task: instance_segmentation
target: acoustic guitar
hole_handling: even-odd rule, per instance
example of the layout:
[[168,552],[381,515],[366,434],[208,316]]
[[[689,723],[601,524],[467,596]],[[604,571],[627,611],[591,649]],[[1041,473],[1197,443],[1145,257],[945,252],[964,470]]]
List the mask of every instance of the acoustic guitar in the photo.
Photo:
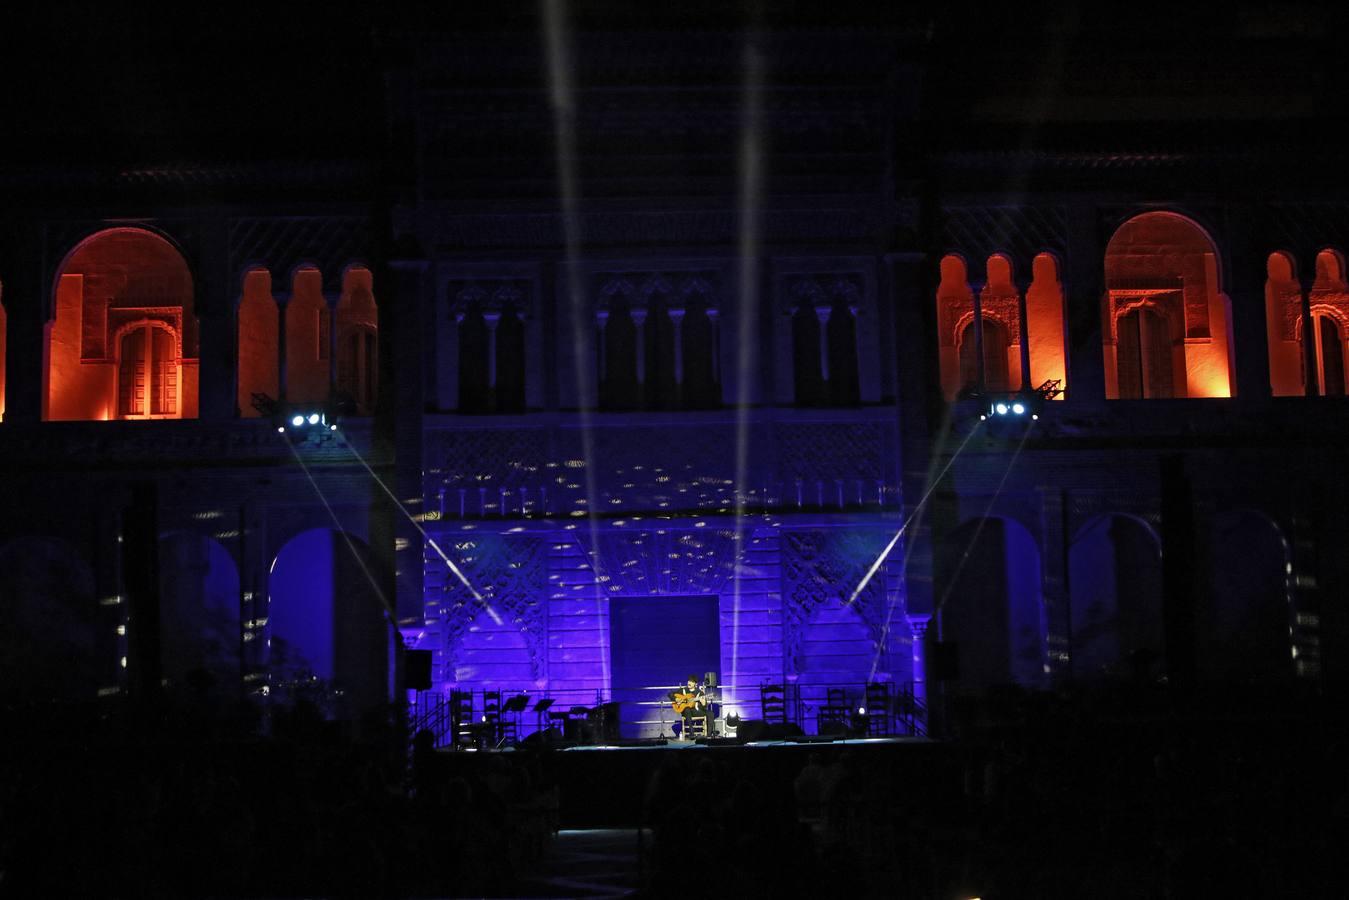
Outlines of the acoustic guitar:
[[686,711],[692,709],[700,702],[705,703],[706,699],[705,692],[701,691],[676,691],[673,696],[673,708],[675,712],[681,715]]

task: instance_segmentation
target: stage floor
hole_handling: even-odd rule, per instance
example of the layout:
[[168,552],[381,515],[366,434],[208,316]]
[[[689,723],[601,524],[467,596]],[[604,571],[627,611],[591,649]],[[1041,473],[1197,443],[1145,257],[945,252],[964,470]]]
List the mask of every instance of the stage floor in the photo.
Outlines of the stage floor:
[[733,739],[711,739],[700,743],[658,739],[639,742],[476,751],[440,750],[429,762],[436,778],[500,778],[527,771],[530,784],[556,786],[559,825],[565,828],[637,827],[648,824],[650,791],[658,776],[686,780],[695,774],[712,779],[728,792],[741,780],[752,781],[758,789],[790,799],[797,777],[807,765],[838,766],[884,772],[903,782],[935,784],[949,782],[958,794],[960,781],[950,766],[955,757],[949,744],[922,737],[895,736],[860,738],[800,736],[788,739],[739,743]]
[[[778,747],[867,746],[915,744],[927,744],[932,742],[928,737],[893,736],[858,738],[838,738],[807,736],[791,739],[742,742],[732,738],[721,738],[699,741],[685,741],[660,739],[633,743],[582,745],[559,748],[559,752],[678,750],[702,750],[735,748],[740,747],[753,749]],[[506,752],[515,748],[503,748],[500,752]]]

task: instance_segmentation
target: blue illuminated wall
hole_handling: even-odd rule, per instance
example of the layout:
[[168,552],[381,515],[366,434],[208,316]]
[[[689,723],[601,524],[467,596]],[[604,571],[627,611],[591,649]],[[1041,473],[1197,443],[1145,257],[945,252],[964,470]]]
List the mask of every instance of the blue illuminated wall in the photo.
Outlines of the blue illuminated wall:
[[[617,597],[628,610],[647,596],[656,608],[676,597],[703,597],[716,602],[715,658],[728,708],[750,719],[759,716],[759,685],[787,681],[799,687],[809,728],[829,686],[846,685],[857,695],[868,680],[908,681],[912,656],[899,570],[906,544],[892,541],[900,523],[884,454],[894,439],[888,411],[796,414],[788,410],[781,421],[755,421],[751,435],[752,493],[737,531],[733,490],[735,429],[726,415],[658,426],[643,418],[603,417],[596,425],[588,463],[574,428],[449,429],[427,433],[428,503],[439,512],[425,523],[428,533],[479,593],[476,598],[429,546],[424,559],[425,623],[418,646],[435,650],[438,687],[552,695],[557,707],[593,706],[617,688],[611,601]],[[706,670],[699,659],[670,664],[679,675]],[[607,513],[592,519],[585,515],[590,495],[601,501]],[[874,565],[874,576],[850,603],[848,599]]]

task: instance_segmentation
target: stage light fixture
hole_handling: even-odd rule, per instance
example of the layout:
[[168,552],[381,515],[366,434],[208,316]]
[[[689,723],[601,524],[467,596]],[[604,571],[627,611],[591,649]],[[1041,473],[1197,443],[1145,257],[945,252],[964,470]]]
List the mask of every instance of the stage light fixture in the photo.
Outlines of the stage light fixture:
[[319,424],[321,416],[317,413],[311,413],[308,417],[308,423],[311,425],[315,425]]
[[1021,403],[1017,402],[1012,405],[1012,412],[1017,415],[1021,415],[1025,413],[1025,406]]
[[1008,410],[1007,404],[999,402],[995,405],[994,409],[998,415],[1006,415]]
[[304,417],[301,415],[295,415],[291,420],[292,426],[297,427],[301,427],[304,423]]
[[277,430],[279,434],[280,433],[284,433],[286,431],[285,430],[284,426],[278,426]]

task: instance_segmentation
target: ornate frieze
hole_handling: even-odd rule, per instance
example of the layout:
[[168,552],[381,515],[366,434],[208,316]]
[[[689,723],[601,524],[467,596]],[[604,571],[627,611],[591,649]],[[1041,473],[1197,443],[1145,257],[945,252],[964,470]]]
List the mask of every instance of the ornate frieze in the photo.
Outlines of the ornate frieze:
[[[546,651],[544,598],[547,585],[547,539],[535,536],[477,534],[445,544],[442,548],[477,592],[477,596],[457,577],[451,574],[445,577],[440,609],[444,619],[443,641],[447,666],[455,666],[464,635],[474,623],[489,620],[494,624],[507,626],[522,635],[527,648],[533,677],[542,678]],[[438,566],[441,561],[436,556],[429,564]]]
[[883,571],[873,575],[858,595],[849,602],[850,597],[885,549],[893,535],[881,531],[857,529],[784,530],[781,541],[784,614],[784,651],[789,671],[800,672],[804,664],[802,643],[806,627],[821,606],[837,602],[855,613],[866,627],[871,639],[879,645],[886,629],[886,591]]

